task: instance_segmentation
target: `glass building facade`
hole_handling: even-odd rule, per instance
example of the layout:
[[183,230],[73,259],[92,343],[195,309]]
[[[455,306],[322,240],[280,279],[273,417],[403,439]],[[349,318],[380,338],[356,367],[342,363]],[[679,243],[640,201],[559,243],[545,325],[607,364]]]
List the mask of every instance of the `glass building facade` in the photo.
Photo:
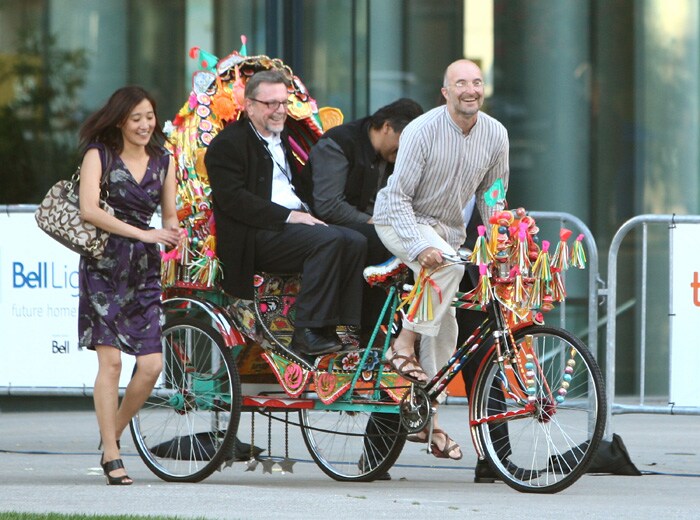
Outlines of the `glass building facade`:
[[[75,133],[84,115],[101,104],[113,90],[125,84],[140,84],[156,95],[161,120],[171,119],[187,98],[196,62],[188,57],[190,47],[197,46],[221,57],[241,48],[241,35],[247,35],[247,53],[281,58],[295,71],[321,106],[338,106],[350,121],[400,97],[412,97],[428,109],[441,102],[440,89],[444,67],[456,58],[467,57],[481,64],[488,87],[484,109],[504,123],[510,134],[511,181],[508,196],[511,207],[572,213],[586,223],[597,239],[603,270],[610,240],[623,221],[643,213],[700,214],[699,156],[700,52],[700,2],[694,0],[23,0],[0,0],[0,162],[3,166],[0,203],[36,203],[53,181],[71,173]],[[638,375],[630,362],[637,357],[635,332],[640,312],[627,311],[618,320],[618,392],[633,389]],[[647,343],[662,346],[649,354],[647,384],[651,392],[664,393],[668,375],[668,330],[665,326],[649,327]],[[648,313],[666,313],[665,234],[651,235],[651,252],[660,256],[651,271],[651,292],[657,296]],[[634,240],[622,252],[617,301],[635,301],[639,295],[637,245]],[[585,283],[569,292],[574,304]]]

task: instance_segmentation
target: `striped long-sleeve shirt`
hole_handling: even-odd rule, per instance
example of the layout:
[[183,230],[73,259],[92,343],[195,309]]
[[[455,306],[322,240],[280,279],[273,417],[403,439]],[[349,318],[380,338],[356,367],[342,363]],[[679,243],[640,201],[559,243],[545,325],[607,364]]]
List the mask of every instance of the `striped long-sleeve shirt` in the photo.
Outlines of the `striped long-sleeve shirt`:
[[394,171],[386,187],[378,193],[373,216],[375,224],[392,225],[409,254],[408,260],[414,260],[418,254],[429,246],[417,229],[417,223],[442,227],[444,238],[455,250],[461,246],[466,236],[462,211],[472,195],[477,194],[477,206],[485,223],[495,209],[486,205],[483,194],[500,177],[507,188],[509,174],[508,137],[505,127],[495,119],[482,112],[478,113],[477,122],[466,137],[448,113],[446,105],[431,110],[409,123],[401,135],[399,151]]

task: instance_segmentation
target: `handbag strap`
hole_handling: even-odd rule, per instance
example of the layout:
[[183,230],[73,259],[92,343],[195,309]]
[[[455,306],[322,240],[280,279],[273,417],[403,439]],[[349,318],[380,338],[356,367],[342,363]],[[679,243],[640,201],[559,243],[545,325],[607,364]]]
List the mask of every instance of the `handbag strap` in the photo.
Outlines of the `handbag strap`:
[[[100,199],[103,203],[108,199],[109,193],[108,176],[107,174],[113,161],[112,154],[108,151],[102,143],[97,143],[94,147],[98,152],[102,167],[102,173],[100,183]],[[81,165],[78,165],[75,172],[71,178],[72,185],[77,188],[80,178]]]
[[98,143],[97,149],[99,154],[102,166],[102,174],[100,184],[101,189],[100,194],[100,198],[103,202],[107,200],[109,195],[108,172],[110,170],[113,160],[112,154],[110,153],[102,143]]

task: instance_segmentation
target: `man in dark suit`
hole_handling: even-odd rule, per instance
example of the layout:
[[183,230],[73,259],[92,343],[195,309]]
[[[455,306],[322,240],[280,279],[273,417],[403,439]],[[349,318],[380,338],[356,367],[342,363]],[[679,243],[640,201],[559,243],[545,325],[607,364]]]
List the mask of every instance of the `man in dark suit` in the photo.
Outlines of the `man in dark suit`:
[[294,168],[296,164],[291,154],[285,129],[288,101],[288,79],[280,71],[270,70],[256,73],[247,81],[245,89],[245,118],[227,125],[211,142],[204,158],[212,190],[213,210],[217,227],[217,252],[224,269],[223,288],[234,297],[253,299],[253,275],[256,270],[275,272],[302,272],[302,285],[296,301],[296,327],[292,340],[292,348],[302,354],[319,355],[340,350],[342,345],[335,332],[337,324],[359,326],[363,278],[362,274],[366,253],[366,238],[359,233],[345,227],[329,225],[313,216],[309,210],[310,186]]

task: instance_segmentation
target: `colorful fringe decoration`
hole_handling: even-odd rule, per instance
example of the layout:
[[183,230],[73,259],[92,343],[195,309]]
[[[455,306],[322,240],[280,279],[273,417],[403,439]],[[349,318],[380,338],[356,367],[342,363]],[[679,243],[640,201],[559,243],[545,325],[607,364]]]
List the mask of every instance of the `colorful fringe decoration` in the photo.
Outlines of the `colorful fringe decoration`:
[[516,266],[512,269],[510,277],[514,279],[513,294],[513,301],[516,305],[520,306],[524,306],[528,298],[528,294],[526,290],[524,285],[522,272],[518,266]]
[[442,295],[440,289],[430,277],[425,268],[421,268],[418,278],[411,291],[402,300],[397,310],[407,306],[406,315],[406,319],[411,322],[416,323],[428,321],[433,321],[432,291],[429,289],[432,287],[438,295],[440,301],[442,301]]
[[516,233],[515,231],[516,237],[515,242],[512,249],[511,262],[518,267],[518,272],[522,275],[527,275],[531,266],[529,256],[527,236],[527,224],[521,222],[518,226]]
[[498,249],[499,225],[491,225],[491,232],[490,237],[488,241],[488,246],[489,256],[495,258]]
[[560,302],[564,301],[566,294],[562,277],[562,272],[557,268],[552,267],[552,277],[551,294],[552,300]]
[[584,269],[587,261],[584,249],[582,243],[584,236],[582,233],[576,239],[573,246],[571,254],[571,260],[570,265],[575,268]]
[[573,231],[563,228],[560,231],[560,240],[551,259],[551,268],[557,268],[560,272],[569,269],[569,254],[567,241]]
[[551,283],[552,277],[549,254],[550,241],[543,240],[541,250],[533,266],[532,273],[533,277],[547,286]]
[[467,295],[471,305],[484,304],[497,297],[508,313],[508,319],[516,322],[530,319],[535,308],[544,313],[553,309],[555,303],[565,300],[564,272],[571,266],[585,268],[586,257],[582,242],[583,235],[578,236],[570,252],[568,242],[572,232],[565,228],[560,229],[558,242],[554,252],[550,251],[551,243],[545,240],[540,246],[537,236],[539,229],[534,219],[522,207],[512,210],[502,210],[494,212],[489,219],[491,230],[481,229],[469,261],[479,266],[480,275],[477,287]]
[[178,246],[166,252],[162,251],[160,252],[161,258],[161,282],[163,286],[170,286],[176,282],[178,271],[178,265],[180,258],[180,251]]
[[539,280],[535,279],[530,290],[529,295],[527,299],[526,306],[531,309],[538,309],[542,304],[542,294],[543,284]]
[[477,301],[482,305],[488,304],[491,300],[491,288],[490,277],[488,267],[486,264],[480,264],[479,269],[480,275],[479,280],[474,292],[477,297]]
[[471,263],[481,266],[490,264],[493,260],[493,255],[490,249],[489,249],[487,241],[485,237],[486,228],[483,224],[478,227],[478,236],[475,242],[474,248],[469,259]]
[[190,267],[190,278],[192,282],[211,288],[219,275],[220,265],[219,261],[212,249],[206,248],[203,254],[191,263],[193,264]]

